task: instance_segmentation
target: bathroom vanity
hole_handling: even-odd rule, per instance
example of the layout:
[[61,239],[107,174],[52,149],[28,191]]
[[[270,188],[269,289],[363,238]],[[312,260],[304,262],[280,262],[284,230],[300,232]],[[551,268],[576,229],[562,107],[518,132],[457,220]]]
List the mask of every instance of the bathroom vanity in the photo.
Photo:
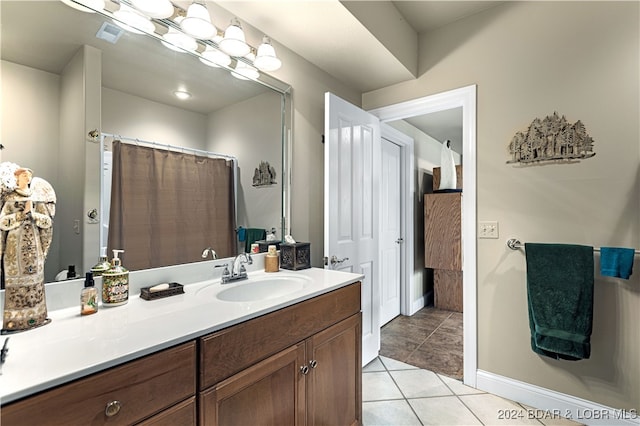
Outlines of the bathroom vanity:
[[[11,336],[9,354],[0,379],[2,396],[1,421],[3,425],[52,424],[68,425],[109,424],[187,425],[248,424],[311,424],[353,425],[361,423],[361,322],[360,285],[361,275],[313,268],[302,271],[281,273],[282,280],[302,281],[302,288],[292,287],[282,295],[256,296],[256,287],[231,291],[244,283],[222,285],[216,280],[185,285],[185,294],[152,301],[132,297],[126,306],[101,310],[95,315],[83,317],[71,309],[52,312],[53,322],[47,326]],[[255,273],[246,284],[278,287],[275,283],[279,274]]]

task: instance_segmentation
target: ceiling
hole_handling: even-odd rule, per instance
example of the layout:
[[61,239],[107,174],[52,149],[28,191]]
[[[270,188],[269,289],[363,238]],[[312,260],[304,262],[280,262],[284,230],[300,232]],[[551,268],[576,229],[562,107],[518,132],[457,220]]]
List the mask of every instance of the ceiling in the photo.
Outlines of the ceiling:
[[[428,37],[428,32],[498,5],[502,1],[426,1],[339,1],[335,0],[287,1],[256,0],[252,1],[222,0],[214,2],[243,20],[341,81],[363,93],[418,78],[419,37]],[[439,141],[451,139],[454,152],[462,153],[462,113],[460,108],[414,118],[406,121]],[[183,8],[189,5],[190,1],[178,1]]]
[[[496,5],[497,1],[360,1],[314,0],[300,1],[284,0],[276,1],[264,0],[248,1],[230,0],[212,1],[206,0],[214,24],[221,28],[234,16],[272,38],[276,46],[283,45],[344,83],[360,92],[366,92],[416,78],[420,35]],[[194,57],[169,51],[156,42],[151,44],[147,38],[125,33],[116,45],[94,38],[101,19],[97,16],[76,11],[57,1],[17,1],[1,0],[2,59],[59,74],[80,45],[89,44],[101,50],[103,59],[103,81],[107,87],[147,98],[159,102],[203,113],[214,111],[228,102],[241,100],[256,94],[256,87],[229,77],[229,73],[193,65]],[[440,140],[439,132],[446,130],[447,134],[460,121],[459,114],[454,112],[413,120],[414,124]],[[190,100],[187,107],[172,96],[176,79],[191,86],[194,94],[208,94]],[[186,9],[191,0],[173,0],[174,4]],[[37,12],[26,10],[28,6],[37,8]],[[163,75],[164,70],[170,70],[170,75]],[[75,38],[81,30],[83,38]],[[168,87],[160,92],[157,87]]]
[[[416,78],[419,51],[418,37],[430,31],[497,5],[500,1],[350,1],[325,0],[305,1],[253,1],[221,0],[216,3],[312,63],[360,92],[366,92]],[[412,50],[407,53],[401,52],[408,44]],[[177,1],[187,7],[190,1]]]

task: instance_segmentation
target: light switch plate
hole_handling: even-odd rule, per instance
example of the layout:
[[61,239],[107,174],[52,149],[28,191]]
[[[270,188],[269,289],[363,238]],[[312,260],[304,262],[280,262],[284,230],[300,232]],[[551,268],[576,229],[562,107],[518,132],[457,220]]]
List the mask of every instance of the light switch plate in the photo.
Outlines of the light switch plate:
[[481,221],[478,225],[478,238],[489,239],[495,239],[499,238],[499,227],[497,221]]

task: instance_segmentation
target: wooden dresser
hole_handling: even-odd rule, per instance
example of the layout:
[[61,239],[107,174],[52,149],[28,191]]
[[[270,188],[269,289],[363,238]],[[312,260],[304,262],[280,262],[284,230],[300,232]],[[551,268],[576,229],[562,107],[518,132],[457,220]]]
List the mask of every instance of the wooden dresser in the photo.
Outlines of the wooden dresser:
[[[424,195],[425,247],[425,267],[434,269],[434,304],[437,308],[461,312],[463,308],[462,253],[462,232],[461,228],[462,212],[462,192],[440,192]],[[434,191],[439,185],[439,168],[434,168],[434,177],[433,181]],[[456,166],[457,176],[457,187],[462,188],[461,166]]]

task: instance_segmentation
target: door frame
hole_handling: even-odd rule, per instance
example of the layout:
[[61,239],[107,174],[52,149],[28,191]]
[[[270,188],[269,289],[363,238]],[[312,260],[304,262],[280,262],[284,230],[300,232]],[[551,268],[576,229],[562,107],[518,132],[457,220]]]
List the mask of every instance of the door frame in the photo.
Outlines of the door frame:
[[[401,237],[405,240],[400,249],[400,268],[401,272],[400,283],[400,314],[410,316],[421,308],[414,305],[411,297],[414,287],[413,279],[414,261],[413,251],[414,243],[414,219],[413,215],[414,185],[414,140],[386,123],[381,122],[381,137],[399,146],[401,151],[400,157],[401,183]],[[380,203],[385,202],[381,198]]]
[[[477,380],[477,264],[476,223],[477,219],[476,204],[477,195],[476,168],[477,157],[476,152],[476,84],[456,89],[368,111],[378,117],[382,123],[450,109],[459,107],[463,107],[463,158],[462,165],[464,180],[464,195],[462,203],[463,278],[463,382],[475,388]],[[404,294],[413,295],[413,290],[410,280]],[[405,171],[413,175],[414,166]]]

